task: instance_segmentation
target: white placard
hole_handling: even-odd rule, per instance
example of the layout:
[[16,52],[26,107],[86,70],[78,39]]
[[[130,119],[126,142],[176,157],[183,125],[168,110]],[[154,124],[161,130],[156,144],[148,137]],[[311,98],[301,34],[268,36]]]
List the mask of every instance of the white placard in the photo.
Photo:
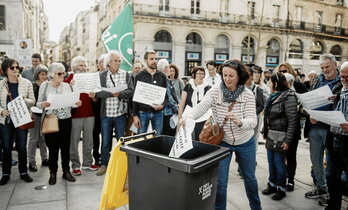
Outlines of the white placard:
[[161,105],[164,101],[166,93],[166,88],[161,87],[143,82],[139,81],[138,81],[136,86],[133,98],[133,101],[144,104],[151,105]]
[[74,83],[73,87],[74,91],[78,91],[78,92],[82,93],[99,92],[100,90],[101,89],[97,88],[101,86],[100,81],[100,77],[99,72],[94,72],[96,73],[80,73],[74,74]]
[[304,108],[309,109],[314,109],[333,103],[327,99],[333,95],[328,85],[322,87],[311,91],[306,93],[300,94],[296,93],[297,96]]
[[42,113],[42,109],[39,108],[35,106],[31,107],[30,110],[34,113],[42,114],[40,113]]
[[28,123],[32,121],[29,111],[22,96],[20,95],[8,103],[8,109],[10,112],[10,117],[13,123],[15,128]]
[[304,109],[310,116],[311,118],[315,118],[314,119],[332,126],[339,126],[339,124],[347,122],[342,112],[340,111],[324,111],[312,110]]
[[191,137],[192,130],[189,130],[189,127],[185,126],[186,127],[180,127],[179,131],[178,131],[174,141],[173,145],[169,154],[169,157],[173,157],[178,158],[183,154],[189,150],[193,148],[192,139],[192,135]]
[[116,87],[112,87],[108,88],[103,87],[99,88],[104,91],[106,91],[112,93],[120,92],[128,88],[127,84],[123,84],[121,85],[117,85]]
[[170,127],[173,129],[177,126],[178,122],[178,114],[174,114],[170,119]]
[[138,129],[133,122],[130,128],[130,132],[131,131],[136,134],[138,133]]
[[73,93],[55,94],[48,94],[47,101],[48,102],[51,104],[50,106],[45,109],[48,110],[63,108],[76,106],[75,105],[75,103],[79,101],[79,95],[81,95],[77,92],[71,92]]

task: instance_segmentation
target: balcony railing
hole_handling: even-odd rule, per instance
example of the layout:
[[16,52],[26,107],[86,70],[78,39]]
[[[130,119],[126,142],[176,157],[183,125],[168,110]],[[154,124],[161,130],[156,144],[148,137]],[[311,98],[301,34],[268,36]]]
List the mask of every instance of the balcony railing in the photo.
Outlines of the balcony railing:
[[218,12],[208,11],[200,11],[200,14],[191,14],[191,9],[179,8],[171,8],[167,11],[164,12],[160,11],[158,6],[154,5],[134,4],[134,11],[133,9],[135,15],[140,15],[160,17],[165,17],[185,19],[194,20],[206,21],[211,22],[217,22],[229,24],[247,25],[258,26],[277,28],[290,29],[298,29],[303,30],[344,36],[348,36],[348,29],[330,26],[317,24],[301,21],[297,21],[280,19],[268,17],[263,17],[261,25],[261,17],[256,17],[250,21],[250,16],[246,15],[233,14],[229,13]]

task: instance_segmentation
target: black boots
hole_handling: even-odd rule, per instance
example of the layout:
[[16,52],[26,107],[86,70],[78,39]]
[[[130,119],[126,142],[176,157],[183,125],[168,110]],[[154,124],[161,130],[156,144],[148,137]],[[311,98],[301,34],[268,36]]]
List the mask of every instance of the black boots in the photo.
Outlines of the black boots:
[[75,182],[76,180],[72,175],[70,172],[71,171],[64,171],[63,174],[63,179],[67,179],[66,180],[71,182]]
[[3,175],[0,181],[0,185],[3,185],[8,184],[6,183],[10,180],[10,176],[8,175]]
[[262,194],[266,195],[270,195],[277,192],[277,188],[276,187],[272,187],[268,182],[267,187],[267,188],[262,191]]
[[50,173],[50,177],[48,182],[51,186],[52,185],[56,184],[56,173]]
[[280,191],[282,190],[275,188],[277,187],[272,187],[268,182],[267,187],[267,188],[262,191],[262,194],[267,195],[275,194],[271,197],[272,199],[273,200],[280,200],[287,196],[286,195],[285,191]]
[[271,197],[273,201],[274,200],[281,200],[286,197],[286,192],[285,191],[281,191],[279,188],[276,193]]
[[33,181],[33,179],[26,173],[27,174],[20,175],[20,178],[26,182],[28,182],[28,183]]

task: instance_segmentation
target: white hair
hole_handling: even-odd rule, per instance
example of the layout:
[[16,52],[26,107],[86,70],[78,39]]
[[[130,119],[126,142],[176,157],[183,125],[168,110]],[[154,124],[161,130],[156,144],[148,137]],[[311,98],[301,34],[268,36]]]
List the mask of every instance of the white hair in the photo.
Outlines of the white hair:
[[293,84],[293,83],[295,80],[294,76],[292,74],[288,73],[284,73],[284,75],[286,79],[289,84]]
[[346,62],[343,62],[340,68],[340,71],[344,69],[348,68],[348,61],[344,61]]
[[122,54],[121,56],[120,52],[113,50],[112,50],[110,51],[105,55],[104,62],[104,68],[107,69],[109,64],[112,60],[112,55],[118,56],[120,59],[122,63],[123,58],[122,60]]
[[317,72],[313,70],[309,72],[308,75],[314,74],[317,75]]
[[329,53],[321,55],[320,56],[319,60],[320,62],[318,63],[322,64],[323,63],[328,59],[332,61],[332,62],[336,62],[335,56],[333,54]]
[[87,66],[87,59],[85,57],[81,56],[77,56],[73,58],[71,62],[71,67],[73,68],[77,67],[79,62],[84,62]]
[[65,72],[65,68],[63,64],[55,62],[51,64],[48,69],[48,76],[52,78],[54,75],[58,70],[63,70],[61,71]]
[[169,62],[165,59],[160,59],[157,64],[157,69],[162,72],[163,72],[168,65],[169,67]]
[[104,62],[105,59],[107,54],[103,54],[101,55],[100,55],[99,59],[98,57],[98,62]]

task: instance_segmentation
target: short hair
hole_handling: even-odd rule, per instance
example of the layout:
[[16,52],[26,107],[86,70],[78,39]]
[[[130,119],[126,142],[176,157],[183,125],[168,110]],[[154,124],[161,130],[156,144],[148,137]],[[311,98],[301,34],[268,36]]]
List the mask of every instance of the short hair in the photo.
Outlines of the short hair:
[[279,72],[279,69],[283,66],[287,69],[287,73],[289,73],[293,75],[295,79],[297,77],[297,73],[293,67],[292,68],[291,64],[287,63],[284,63],[279,65],[276,67],[276,72]]
[[149,55],[151,54],[155,54],[157,53],[153,50],[147,50],[144,55],[144,60],[147,60]]
[[81,56],[77,56],[73,58],[71,62],[71,67],[73,68],[77,67],[79,62],[84,62],[87,66],[87,59],[85,57]]
[[205,70],[203,66],[195,66],[191,71],[191,76],[194,80],[196,77],[196,75],[198,71],[200,71],[204,72],[205,75]]
[[319,74],[315,71],[313,70],[309,72],[308,75],[313,74],[317,75]]
[[208,65],[214,65],[212,66],[216,67],[216,62],[213,60],[208,60],[206,64],[206,67],[208,67]]
[[336,60],[334,55],[330,53],[325,53],[327,54],[320,55],[319,59],[319,63],[321,64],[325,62],[325,60],[329,59],[330,61],[335,62],[336,62]]
[[7,72],[8,68],[12,66],[15,62],[18,66],[19,64],[20,63],[16,60],[11,58],[7,58],[2,62],[1,67],[2,71],[3,69],[3,74],[7,77],[8,77]]
[[343,62],[340,68],[340,71],[344,69],[348,68],[348,61],[344,61],[346,62]]
[[174,79],[178,79],[179,75],[179,71],[178,67],[174,64],[170,64],[169,67],[174,69],[175,72]]
[[98,62],[104,61],[107,54],[101,54],[99,58],[98,57]]
[[288,73],[284,73],[284,75],[286,79],[289,84],[293,84],[293,83],[295,80],[294,76],[292,74]]
[[44,65],[41,64],[37,66],[34,71],[34,79],[37,80],[39,79],[39,74],[43,72],[47,73],[48,72],[48,68]]
[[123,58],[122,60],[122,56],[121,53],[115,50],[113,50],[109,51],[105,56],[104,61],[104,68],[107,69],[109,64],[112,60],[112,57],[113,55],[119,57],[122,63]]
[[63,64],[61,63],[55,62],[51,64],[48,69],[48,75],[51,79],[55,73],[59,70],[63,70],[65,73],[65,68]]
[[263,71],[262,67],[261,67],[257,65],[253,65],[251,68],[256,71],[258,71],[262,73]]
[[67,72],[69,71],[69,66],[67,62],[63,61],[58,61],[58,63],[60,63],[64,65],[66,73]]
[[40,63],[42,60],[41,55],[39,53],[35,53],[32,55],[32,59],[33,58],[39,59]]
[[277,91],[285,91],[289,89],[287,80],[286,79],[283,73],[277,72],[271,76],[271,80],[273,84],[274,89]]
[[162,70],[163,72],[168,65],[169,67],[169,62],[165,59],[160,59],[157,64],[157,69],[162,72]]
[[[224,67],[229,67],[237,71],[237,74],[239,78],[237,85],[244,85],[247,80],[249,79],[249,75],[247,71],[245,66],[244,66],[240,60],[235,59],[231,60],[226,60],[222,65],[222,71]],[[223,78],[223,71],[220,72],[222,77]],[[222,79],[223,83],[225,81]]]

